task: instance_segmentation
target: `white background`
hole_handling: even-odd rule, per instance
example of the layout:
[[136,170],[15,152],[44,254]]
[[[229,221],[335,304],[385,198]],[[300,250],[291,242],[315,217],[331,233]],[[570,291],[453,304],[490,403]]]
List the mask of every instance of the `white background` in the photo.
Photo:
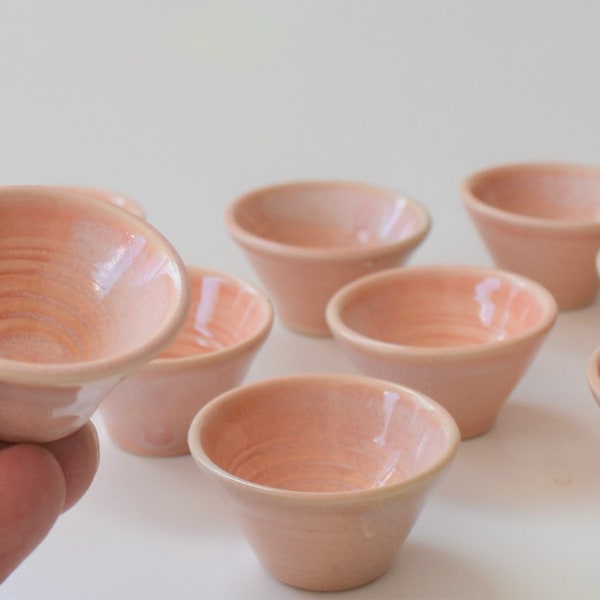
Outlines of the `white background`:
[[[223,229],[225,204],[248,189],[289,179],[338,178],[367,181],[402,190],[422,202],[433,215],[433,230],[410,262],[492,264],[459,201],[458,182],[473,170],[499,163],[529,160],[556,160],[600,164],[599,10],[594,2],[476,1],[285,0],[261,1],[105,0],[93,3],[74,0],[4,0],[0,5],[0,183],[65,183],[94,185],[127,193],[145,206],[149,220],[172,241],[186,262],[229,271],[257,282],[247,262]],[[599,304],[562,315],[538,357],[503,410],[494,430],[484,437],[463,443],[450,473],[430,501],[389,572],[373,584],[334,598],[443,598],[466,599],[597,598],[600,593],[598,542],[600,531],[600,412],[586,386],[585,363],[600,340]],[[277,583],[259,565],[213,491],[206,487],[190,457],[149,459],[123,453],[106,438],[100,418],[101,466],[91,489],[78,506],[60,518],[50,535],[0,589],[0,599],[39,600],[204,598],[293,599],[314,596]],[[247,379],[314,371],[353,371],[330,339],[312,339],[288,332],[278,322]]]

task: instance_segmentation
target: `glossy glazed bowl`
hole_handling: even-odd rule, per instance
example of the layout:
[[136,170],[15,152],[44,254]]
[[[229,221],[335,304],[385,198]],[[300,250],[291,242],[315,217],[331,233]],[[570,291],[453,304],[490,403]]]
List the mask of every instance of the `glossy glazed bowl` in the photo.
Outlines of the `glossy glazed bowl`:
[[224,394],[207,404],[195,417],[190,428],[189,443],[193,457],[230,506],[256,556],[273,576],[289,585],[312,590],[329,591],[352,588],[368,583],[386,571],[421,511],[433,486],[452,461],[460,441],[456,425],[446,410],[423,395],[396,384],[353,375],[318,374],[283,377],[242,386]]
[[0,441],[48,441],[68,435],[87,421],[105,395],[124,375],[160,353],[173,339],[184,321],[189,298],[185,268],[171,244],[155,229],[142,220],[106,202],[44,186],[14,186],[0,188]]
[[191,301],[185,324],[175,340],[163,353],[131,374],[115,387],[102,402],[100,408],[108,433],[115,443],[125,450],[147,456],[167,456],[189,453],[187,435],[192,419],[201,407],[214,397],[242,382],[255,356],[266,340],[271,329],[274,317],[274,310],[268,297],[261,291],[244,280],[233,275],[193,266],[188,266]]
[[526,370],[555,322],[558,310],[552,295],[540,285],[521,276],[495,269],[439,265],[394,269],[367,277],[347,285],[334,296],[328,306],[327,317],[336,342],[357,368],[365,374],[397,382],[421,391],[443,405],[454,417],[464,439],[481,435],[491,428],[499,411]]
[[326,304],[333,293],[347,282],[374,271],[402,264],[424,239],[430,228],[430,218],[426,210],[416,202],[394,191],[362,183],[322,181],[283,184],[252,191],[233,202],[226,211],[225,220],[230,235],[245,252],[250,263],[272,297],[280,320],[290,328],[303,333],[317,335],[330,335],[325,318]]
[[466,179],[462,184],[461,192],[464,205],[498,267],[525,275],[545,286],[555,297],[560,309],[576,309],[590,304],[596,296],[598,287],[595,259],[600,246],[600,169],[570,164],[533,163],[501,166],[477,172]]

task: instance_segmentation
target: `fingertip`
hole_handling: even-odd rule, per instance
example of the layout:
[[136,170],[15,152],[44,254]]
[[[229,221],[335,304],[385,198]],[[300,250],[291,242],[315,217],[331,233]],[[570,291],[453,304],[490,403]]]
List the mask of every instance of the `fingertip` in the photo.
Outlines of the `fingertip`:
[[63,511],[67,510],[77,503],[89,488],[96,474],[99,463],[99,443],[97,431],[92,423],[88,422],[76,432],[65,438],[44,444],[47,449],[55,456],[62,470],[66,484],[66,493]]

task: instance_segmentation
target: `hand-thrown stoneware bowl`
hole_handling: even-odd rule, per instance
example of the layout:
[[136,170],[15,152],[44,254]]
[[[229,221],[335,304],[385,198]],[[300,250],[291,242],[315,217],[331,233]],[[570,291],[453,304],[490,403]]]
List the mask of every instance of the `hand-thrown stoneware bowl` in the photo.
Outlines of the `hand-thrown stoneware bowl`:
[[464,205],[498,267],[522,274],[544,285],[555,297],[560,309],[576,309],[590,304],[597,294],[598,282],[594,260],[600,246],[600,169],[591,167],[566,164],[525,163],[492,168],[475,173],[463,182],[461,190]]
[[354,364],[365,374],[398,382],[423,392],[447,408],[458,424],[463,439],[481,435],[491,428],[500,409],[526,370],[556,319],[557,307],[552,295],[539,284],[520,276],[495,269],[442,265],[399,268],[372,275],[347,285],[332,298],[327,311],[327,318],[335,339]]
[[354,375],[308,374],[265,380],[231,390],[208,403],[193,420],[189,434],[190,449],[201,470],[212,480],[236,516],[247,539],[260,561],[274,577],[289,585],[312,590],[342,590],[362,585],[385,573],[418,516],[434,484],[450,464],[460,442],[459,430],[447,411],[424,395],[395,384]]
[[237,276],[198,267],[188,266],[191,300],[186,323],[173,343],[159,356],[128,376],[111,391],[100,406],[100,412],[104,418],[108,433],[116,444],[128,451],[147,456],[167,456],[189,453],[187,435],[192,419],[202,406],[219,394],[241,383],[257,353],[267,338],[273,323],[274,311],[270,301],[264,293]]
[[403,264],[428,233],[431,220],[426,210],[416,202],[394,191],[362,183],[325,181],[309,181],[283,184],[252,191],[233,202],[226,211],[225,222],[231,236],[245,252],[256,273],[272,296],[280,320],[290,328],[306,334],[330,335],[325,318],[326,304],[332,294],[349,281],[377,270]]
[[12,186],[0,188],[0,440],[17,442],[28,441],[48,441],[68,435],[86,422],[107,392],[127,373],[160,353],[173,339],[184,321],[189,298],[185,268],[171,244],[155,229],[144,221],[106,202],[44,186]]

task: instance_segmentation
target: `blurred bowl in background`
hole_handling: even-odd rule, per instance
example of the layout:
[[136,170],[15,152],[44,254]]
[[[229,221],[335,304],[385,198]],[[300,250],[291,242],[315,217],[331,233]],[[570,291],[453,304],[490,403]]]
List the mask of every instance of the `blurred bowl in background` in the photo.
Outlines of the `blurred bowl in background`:
[[501,166],[480,171],[470,176],[462,183],[461,192],[464,205],[498,267],[524,275],[544,285],[554,296],[560,309],[574,309],[589,305],[596,298],[599,282],[595,264],[596,255],[600,247],[600,168],[558,163],[525,163]]
[[148,456],[168,456],[188,453],[187,433],[192,419],[201,407],[214,397],[242,382],[258,351],[266,340],[271,329],[274,317],[274,310],[267,296],[249,283],[233,275],[194,266],[188,266],[191,300],[186,322],[177,337],[161,355],[125,378],[109,393],[100,406],[100,412],[105,422],[108,434],[117,445],[130,452]]
[[597,347],[593,352],[588,361],[586,375],[589,388],[596,402],[600,405],[600,347]]
[[403,264],[430,231],[430,216],[420,204],[394,191],[363,183],[328,181],[306,181],[271,186],[253,191],[235,200],[226,211],[225,222],[230,235],[245,252],[250,263],[272,297],[279,317],[286,326],[301,333],[316,335],[330,335],[325,316],[326,305],[332,294],[349,281],[377,270]]

